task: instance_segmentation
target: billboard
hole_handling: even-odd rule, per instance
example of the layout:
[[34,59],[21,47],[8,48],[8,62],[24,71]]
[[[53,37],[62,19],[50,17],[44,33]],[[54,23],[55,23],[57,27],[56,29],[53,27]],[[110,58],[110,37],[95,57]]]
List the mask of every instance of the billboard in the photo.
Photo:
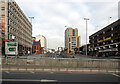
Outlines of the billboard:
[[18,43],[16,42],[5,42],[5,54],[8,55],[18,55]]

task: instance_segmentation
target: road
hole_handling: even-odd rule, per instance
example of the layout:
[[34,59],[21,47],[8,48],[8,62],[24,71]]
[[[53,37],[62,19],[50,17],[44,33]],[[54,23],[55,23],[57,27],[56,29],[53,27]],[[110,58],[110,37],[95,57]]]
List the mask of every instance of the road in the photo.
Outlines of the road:
[[[16,58],[20,58],[31,59],[73,59],[86,60],[100,60],[113,61],[120,61],[119,59],[99,59],[85,56],[79,55],[71,55],[75,57],[76,58],[64,58],[55,54],[56,53],[51,53],[53,54],[47,54],[50,56],[48,57],[47,58],[45,54],[38,54],[27,56],[20,56]],[[8,57],[13,57],[14,58],[16,56],[10,56]],[[4,57],[3,55],[2,57]]]
[[52,72],[4,72],[2,73],[2,77],[3,81],[2,84],[23,84],[21,83],[25,84],[23,83],[27,84],[25,83],[30,84],[39,84],[41,82],[108,82],[106,83],[114,82],[114,83],[118,82],[118,79],[120,79],[120,76],[116,74],[97,74],[93,73],[95,74],[89,73],[68,73]]

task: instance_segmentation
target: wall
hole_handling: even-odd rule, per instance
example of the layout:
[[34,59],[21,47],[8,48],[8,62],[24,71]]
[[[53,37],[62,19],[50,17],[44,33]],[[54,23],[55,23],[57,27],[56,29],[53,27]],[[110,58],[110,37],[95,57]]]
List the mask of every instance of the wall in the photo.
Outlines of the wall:
[[107,71],[111,71],[115,72],[120,70],[120,66],[119,61],[109,61],[105,60],[107,61],[103,60],[86,60],[70,59],[17,59],[17,60],[14,58],[10,59],[12,58],[8,58],[8,61],[5,60],[7,59],[2,59],[2,62],[4,66],[3,65],[3,69],[7,68],[12,69],[12,68],[15,69],[13,68],[22,69],[35,69],[33,70],[42,69],[50,69],[50,71],[53,69],[58,69],[56,70],[60,69],[62,70],[63,68],[66,72],[67,71],[72,69],[73,71],[78,70],[78,71],[82,70],[86,70],[93,71],[91,70],[103,71],[101,70]]

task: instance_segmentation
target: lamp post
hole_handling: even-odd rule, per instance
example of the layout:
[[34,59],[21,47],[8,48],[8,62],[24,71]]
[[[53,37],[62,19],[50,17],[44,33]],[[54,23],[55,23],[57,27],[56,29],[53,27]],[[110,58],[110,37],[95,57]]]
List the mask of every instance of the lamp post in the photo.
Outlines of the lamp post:
[[88,22],[89,18],[84,18],[85,21],[86,19],[86,57],[87,55],[87,20]]
[[[31,24],[32,24],[32,20],[35,18],[33,16],[28,18],[31,20]],[[31,48],[31,55],[32,53],[32,46]]]
[[31,24],[32,24],[32,20],[35,18],[33,16],[28,18],[31,20]]

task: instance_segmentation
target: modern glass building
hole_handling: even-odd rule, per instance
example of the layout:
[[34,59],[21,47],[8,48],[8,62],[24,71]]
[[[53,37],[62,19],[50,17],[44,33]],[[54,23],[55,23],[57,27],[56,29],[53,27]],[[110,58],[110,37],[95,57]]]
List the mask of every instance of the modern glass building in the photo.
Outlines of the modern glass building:
[[75,47],[76,48],[79,48],[80,46],[80,36],[78,36],[78,29],[76,28],[74,29],[70,27],[66,29],[65,32],[65,48],[66,48],[68,53],[73,52],[74,52]]

